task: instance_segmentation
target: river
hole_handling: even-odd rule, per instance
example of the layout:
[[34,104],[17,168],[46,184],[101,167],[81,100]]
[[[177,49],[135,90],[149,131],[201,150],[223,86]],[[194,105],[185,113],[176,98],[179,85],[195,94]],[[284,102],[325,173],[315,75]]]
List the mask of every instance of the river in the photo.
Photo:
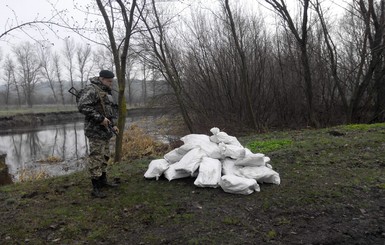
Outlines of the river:
[[[8,172],[13,182],[21,181],[32,178],[35,179],[39,178],[69,174],[81,170],[85,167],[85,157],[88,151],[88,143],[83,130],[84,124],[82,120],[77,122],[38,126],[33,128],[25,128],[2,130],[0,128],[0,153],[5,153],[6,157],[5,162],[8,168]],[[135,123],[140,124],[140,126],[149,129],[154,122],[157,116],[148,116],[128,117],[126,121],[126,128]]]

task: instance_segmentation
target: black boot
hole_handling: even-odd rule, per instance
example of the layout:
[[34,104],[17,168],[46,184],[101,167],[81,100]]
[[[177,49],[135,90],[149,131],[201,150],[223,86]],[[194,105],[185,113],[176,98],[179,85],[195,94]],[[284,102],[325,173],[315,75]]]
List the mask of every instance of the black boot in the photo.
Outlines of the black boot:
[[118,184],[116,183],[109,183],[107,180],[106,172],[102,172],[102,174],[100,178],[99,179],[101,183],[101,187],[113,188],[118,187]]
[[100,198],[104,198],[107,196],[100,190],[101,188],[101,183],[99,178],[97,179],[92,179],[93,191],[92,189],[91,195],[94,197]]

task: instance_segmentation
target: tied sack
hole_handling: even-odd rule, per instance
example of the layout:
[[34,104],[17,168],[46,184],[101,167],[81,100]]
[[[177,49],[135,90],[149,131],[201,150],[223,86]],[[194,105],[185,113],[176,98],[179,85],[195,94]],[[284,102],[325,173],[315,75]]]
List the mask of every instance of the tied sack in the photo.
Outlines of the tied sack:
[[180,154],[185,154],[190,150],[199,147],[205,152],[208,157],[219,159],[223,157],[220,150],[218,144],[215,143],[210,141],[210,139],[208,135],[200,134],[190,134],[181,138],[181,141],[185,142],[184,143],[178,150],[179,155]]
[[219,143],[219,147],[223,156],[232,158],[233,159],[241,159],[245,157],[246,151],[245,153],[245,148],[238,146],[232,145],[228,145],[224,143]]
[[185,172],[183,171],[179,171],[175,170],[175,164],[171,164],[167,170],[164,173],[165,178],[169,180],[170,181],[176,179],[185,178],[190,176],[190,173]]
[[206,156],[204,152],[198,147],[189,151],[189,152],[184,155],[180,161],[174,164],[174,167],[176,171],[182,171],[188,173],[192,176],[195,171],[199,168],[199,165],[202,159],[202,157]]
[[158,180],[160,176],[164,173],[164,171],[168,169],[170,164],[164,159],[158,159],[156,160],[152,160],[149,165],[148,169],[144,175],[145,178],[156,178],[156,180]]
[[243,167],[240,166],[236,166],[235,163],[236,161],[238,161],[230,158],[224,158],[226,159],[222,160],[222,171],[223,175],[239,175],[239,169]]
[[240,177],[233,175],[223,175],[220,181],[220,185],[223,190],[228,193],[237,194],[249,195],[255,191],[259,192],[260,188],[256,180],[242,177]]
[[235,163],[235,165],[240,166],[255,166],[253,167],[261,166],[265,166],[265,158],[264,160],[265,155],[260,153],[252,154],[248,154],[246,153],[245,157],[237,160]]
[[183,156],[183,155],[178,153],[178,149],[180,148],[177,148],[173,150],[164,155],[164,159],[165,159],[170,163],[175,163],[181,160]]
[[244,167],[240,169],[238,175],[247,178],[254,179],[260,183],[269,183],[273,184],[280,185],[280,178],[279,173],[266,166],[262,166],[260,167]]
[[237,140],[237,138],[233,136],[229,136],[226,132],[221,132],[218,127],[214,127],[210,129],[210,132],[214,135],[210,136],[210,140],[215,143],[222,143],[220,142],[227,144],[242,147],[241,143]]
[[210,187],[214,188],[218,187],[221,176],[221,162],[217,159],[210,158],[208,157],[203,157],[203,158],[200,164],[198,176],[194,182],[194,186],[195,185],[199,187]]

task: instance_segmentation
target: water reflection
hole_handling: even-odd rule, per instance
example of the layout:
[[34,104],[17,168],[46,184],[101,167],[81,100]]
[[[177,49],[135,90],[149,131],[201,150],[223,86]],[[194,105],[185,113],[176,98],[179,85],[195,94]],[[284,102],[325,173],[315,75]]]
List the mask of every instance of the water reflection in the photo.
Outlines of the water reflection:
[[[39,174],[47,176],[60,175],[77,171],[84,166],[82,159],[87,155],[87,140],[84,135],[83,122],[76,122],[67,124],[59,125],[45,126],[40,128],[36,128],[31,131],[20,133],[16,133],[0,136],[0,152],[7,153],[6,162],[8,166],[9,173],[16,182],[23,178],[27,178],[27,175],[35,175]],[[46,159],[56,160],[50,162]]]
[[[78,171],[85,167],[85,158],[88,154],[88,142],[84,134],[84,122],[77,122],[30,128],[0,130],[0,153],[6,153],[6,163],[10,174],[14,182],[24,180],[30,177],[34,179],[39,175],[43,177],[62,175]],[[163,116],[159,114],[155,115],[131,116],[126,118],[126,128],[133,124],[137,124],[147,133],[162,141],[167,142],[170,136],[162,135],[159,125],[156,124],[156,119]],[[52,161],[50,162],[44,161],[50,158],[58,161]],[[110,146],[113,148],[114,144]]]

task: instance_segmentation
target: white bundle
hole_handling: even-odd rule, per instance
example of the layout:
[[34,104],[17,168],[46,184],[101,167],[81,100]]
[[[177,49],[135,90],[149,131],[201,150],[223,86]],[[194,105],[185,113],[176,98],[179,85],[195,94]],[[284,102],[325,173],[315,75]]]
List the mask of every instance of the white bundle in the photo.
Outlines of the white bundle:
[[175,168],[175,164],[173,164],[169,166],[169,167],[164,173],[165,178],[169,180],[170,181],[176,179],[189,177],[192,174],[182,171],[176,171]]
[[280,177],[278,173],[270,168],[266,166],[254,167],[247,166],[240,169],[237,175],[243,177],[251,179],[254,179],[260,183],[270,183],[279,185],[280,183]]
[[259,153],[255,153],[257,154],[246,154],[244,158],[242,158],[238,159],[235,163],[235,165],[240,166],[265,166],[264,156],[266,155]]
[[199,173],[194,183],[196,186],[201,187],[210,187],[214,188],[218,187],[221,176],[221,162],[217,159],[215,159],[207,157],[203,157],[202,161],[201,161],[199,169]]
[[144,175],[145,178],[156,178],[157,181],[159,178],[164,172],[166,170],[169,168],[170,163],[168,162],[164,159],[158,159],[156,160],[152,160],[149,165],[149,167],[145,174]]
[[179,148],[176,148],[164,155],[164,159],[168,161],[170,163],[175,163],[181,160],[184,154],[183,155],[178,153]]
[[210,140],[215,143],[221,143],[221,142],[226,144],[233,145],[237,146],[242,147],[242,146],[235,136],[230,136],[226,133],[225,132],[221,132],[218,127],[214,127],[210,129],[210,130],[213,135],[211,137],[210,135]]
[[236,160],[229,158],[224,158],[226,159],[222,160],[222,171],[223,175],[239,175],[239,169],[243,167],[237,166],[235,166],[235,164]]
[[190,134],[181,138],[181,142],[182,140],[185,144],[181,146],[178,151],[181,154],[185,154],[192,149],[199,147],[205,152],[208,157],[219,159],[223,157],[219,148],[218,144],[214,143],[215,142],[210,141],[209,136],[201,134]]
[[144,175],[145,178],[154,178],[158,179],[162,174],[170,181],[176,179],[190,177],[196,177],[194,184],[199,187],[211,187],[216,188],[219,184],[225,192],[231,193],[247,195],[260,190],[258,183],[270,183],[279,185],[281,180],[279,174],[273,170],[270,162],[270,158],[260,153],[253,153],[248,149],[243,147],[236,138],[222,131],[215,127],[210,130],[213,134],[211,137],[203,134],[190,134],[181,138],[184,144],[164,155],[164,159],[154,160],[150,162],[148,169]]
[[201,161],[202,157],[206,156],[204,152],[198,147],[189,151],[189,152],[184,155],[180,161],[174,164],[173,163],[175,170],[179,171],[183,171],[190,174],[191,175],[197,170]]
[[229,145],[221,142],[220,144],[219,142],[219,147],[223,156],[232,158],[233,159],[240,159],[245,157],[245,149],[242,147],[233,145]]
[[242,177],[240,177],[233,175],[225,175],[221,177],[220,184],[221,188],[226,192],[234,194],[239,194],[248,195],[254,192],[255,191],[259,192],[260,188],[256,180]]

